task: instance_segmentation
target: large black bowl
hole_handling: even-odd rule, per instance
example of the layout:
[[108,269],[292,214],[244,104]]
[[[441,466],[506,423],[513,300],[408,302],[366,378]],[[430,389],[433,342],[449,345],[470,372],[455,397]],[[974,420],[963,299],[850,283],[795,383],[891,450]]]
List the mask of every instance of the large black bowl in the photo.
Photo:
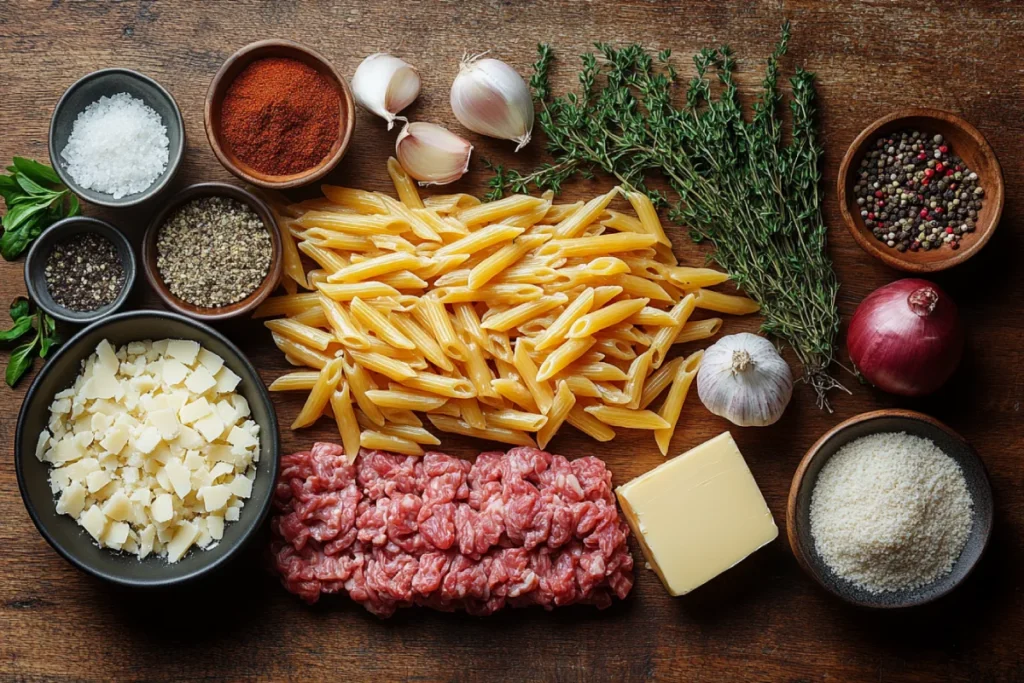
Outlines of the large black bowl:
[[[129,312],[111,316],[84,329],[63,346],[48,362],[31,385],[19,415],[15,443],[15,467],[20,490],[27,510],[43,537],[67,560],[85,572],[114,583],[135,587],[164,587],[192,580],[223,565],[235,555],[256,532],[269,512],[278,468],[279,450],[277,421],[268,393],[255,369],[238,348],[219,332],[174,313],[150,310]],[[260,427],[260,457],[251,496],[242,508],[239,521],[226,524],[223,538],[216,547],[206,550],[195,548],[177,563],[169,564],[164,559],[153,556],[140,561],[135,556],[99,548],[88,533],[69,516],[57,514],[48,481],[49,465],[37,459],[34,452],[38,436],[48,422],[50,405],[56,393],[70,386],[80,372],[82,361],[88,358],[101,340],[106,339],[116,347],[134,341],[165,338],[191,339],[224,358],[226,365],[242,378],[237,390],[249,401],[253,419]]]

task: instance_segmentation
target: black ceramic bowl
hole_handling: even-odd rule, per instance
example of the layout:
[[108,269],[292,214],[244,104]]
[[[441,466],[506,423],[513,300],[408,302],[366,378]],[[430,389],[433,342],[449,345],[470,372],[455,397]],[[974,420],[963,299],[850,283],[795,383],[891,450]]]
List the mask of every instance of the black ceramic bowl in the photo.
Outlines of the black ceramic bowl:
[[[858,415],[838,425],[827,433],[808,451],[794,475],[788,501],[787,524],[790,543],[797,560],[805,571],[826,590],[845,601],[861,607],[890,609],[917,606],[937,600],[950,592],[964,581],[980,559],[989,541],[993,520],[993,501],[992,492],[984,464],[970,444],[946,425],[924,414],[906,410],[879,410]],[[809,510],[813,489],[822,468],[841,447],[861,437],[881,432],[903,432],[931,440],[960,466],[973,502],[974,520],[965,547],[950,573],[927,585],[916,589],[878,594],[870,593],[835,575],[816,551],[810,528]]]
[[[25,261],[25,281],[30,298],[52,317],[69,323],[82,325],[94,322],[115,312],[123,306],[129,295],[135,281],[137,270],[136,258],[131,243],[121,231],[108,223],[92,217],[75,216],[58,221],[45,230],[35,241]],[[125,281],[119,294],[112,302],[93,311],[77,312],[64,307],[55,302],[48,289],[45,274],[47,262],[55,246],[74,235],[91,231],[106,238],[115,246],[125,274]]]
[[[114,315],[79,332],[48,361],[29,389],[19,416],[15,440],[15,467],[20,490],[27,510],[43,537],[66,559],[83,571],[118,584],[134,587],[164,587],[189,581],[208,573],[228,562],[257,531],[269,512],[278,468],[279,453],[277,420],[268,393],[255,369],[234,344],[217,331],[177,314],[158,311],[137,311]],[[260,456],[251,496],[241,510],[240,519],[225,526],[223,538],[215,548],[204,550],[194,548],[177,563],[169,564],[163,559],[153,556],[140,561],[135,556],[99,548],[88,533],[70,517],[56,513],[55,500],[48,483],[49,466],[37,459],[34,453],[38,435],[46,426],[54,394],[70,386],[80,371],[81,362],[91,355],[100,341],[106,339],[116,346],[139,340],[164,338],[192,339],[224,358],[226,365],[242,378],[237,390],[249,401],[253,420],[260,425]]]
[[[66,90],[54,109],[49,130],[49,152],[51,164],[65,185],[88,202],[98,205],[116,208],[138,205],[156,195],[169,185],[181,163],[185,143],[185,131],[182,115],[176,102],[169,92],[152,79],[133,70],[122,68],[109,68],[90,73],[77,81]],[[169,141],[167,167],[146,190],[115,199],[112,195],[81,187],[69,176],[61,153],[66,146],[77,117],[88,106],[104,96],[111,96],[120,93],[126,93],[142,101],[160,115]]]

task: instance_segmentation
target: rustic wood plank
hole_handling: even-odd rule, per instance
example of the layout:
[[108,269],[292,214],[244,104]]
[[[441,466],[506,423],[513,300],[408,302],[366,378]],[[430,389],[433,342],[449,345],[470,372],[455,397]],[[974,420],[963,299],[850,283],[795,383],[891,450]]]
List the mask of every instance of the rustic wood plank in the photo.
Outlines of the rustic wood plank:
[[[997,1],[892,3],[887,0],[681,3],[552,0],[547,2],[310,2],[179,3],[0,1],[0,161],[17,154],[45,159],[49,114],[64,88],[89,70],[124,65],[154,76],[176,96],[185,116],[189,147],[177,187],[202,180],[233,180],[216,161],[204,138],[201,104],[218,65],[239,46],[264,37],[291,37],[317,48],[349,75],[365,54],[387,48],[421,67],[424,91],[410,115],[455,126],[446,96],[461,53],[488,50],[527,73],[538,41],[554,43],[556,88],[573,87],[578,55],[595,39],[620,44],[641,39],[653,49],[672,48],[684,70],[696,49],[727,41],[739,52],[743,93],[753,91],[784,16],[793,20],[794,35],[786,67],[801,64],[818,73],[826,160],[827,210],[845,320],[864,295],[897,275],[864,255],[842,227],[833,190],[839,160],[849,143],[866,124],[895,107],[912,104],[955,110],[981,129],[1001,157],[1008,193],[1002,226],[981,256],[937,279],[960,303],[970,332],[966,361],[949,386],[934,398],[900,401],[849,381],[854,395],[836,398],[834,415],[820,412],[803,386],[781,423],[765,430],[733,430],[780,525],[790,479],[801,454],[832,424],[867,409],[897,405],[920,409],[948,422],[974,443],[989,466],[997,502],[997,526],[989,554],[967,586],[935,606],[902,614],[864,613],[838,604],[801,574],[783,538],[692,596],[671,600],[652,573],[639,569],[633,596],[608,610],[509,611],[484,619],[407,609],[385,623],[343,600],[326,600],[312,609],[289,597],[266,572],[257,546],[215,581],[180,591],[143,596],[107,586],[72,569],[38,537],[21,503],[10,456],[0,466],[0,679],[263,679],[576,680],[1020,680],[1024,675],[1024,519],[1021,404],[1024,382],[1020,196],[1012,190],[1024,183],[1019,147],[1024,131],[1024,11],[1018,3]],[[384,161],[394,142],[380,121],[360,112],[353,148],[331,180],[389,191]],[[569,456],[591,451],[606,459],[618,484],[662,462],[652,441],[594,444],[566,430],[550,447]],[[482,156],[529,167],[544,158],[539,143],[514,156],[510,146],[469,135],[478,148],[472,171],[455,189],[479,193],[483,187]],[[253,356],[268,382],[287,368],[257,323],[239,322],[222,327]],[[689,448],[728,427],[692,402],[685,410],[672,449]],[[24,380],[0,405],[0,438],[12,453],[16,414],[28,382]],[[137,239],[154,208],[112,213],[87,207],[87,213],[107,217]],[[20,263],[0,263],[0,304],[24,292]],[[336,438],[328,424],[282,438],[285,452],[307,446],[316,438]],[[678,252],[692,262],[703,256],[679,228],[671,231]],[[287,424],[300,407],[298,397],[276,397],[282,424]],[[570,200],[608,188],[605,179],[568,188]],[[470,440],[446,439],[445,449],[468,456],[481,447]],[[729,331],[755,330],[754,320],[729,322]],[[136,304],[156,305],[140,283]]]

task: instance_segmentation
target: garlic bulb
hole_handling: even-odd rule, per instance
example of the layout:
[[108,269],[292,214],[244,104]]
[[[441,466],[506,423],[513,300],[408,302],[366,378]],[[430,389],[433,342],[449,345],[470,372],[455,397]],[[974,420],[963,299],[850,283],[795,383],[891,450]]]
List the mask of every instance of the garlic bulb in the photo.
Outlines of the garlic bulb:
[[706,350],[697,377],[698,395],[703,404],[714,414],[723,417],[739,426],[764,426],[772,424],[780,418],[792,397],[793,381],[790,368],[770,341],[754,334],[742,333],[724,337]]
[[354,98],[360,106],[388,121],[388,130],[392,129],[396,118],[404,120],[396,115],[416,99],[420,91],[421,81],[416,69],[404,61],[385,53],[376,53],[365,58],[358,67],[351,82]]
[[459,179],[467,171],[473,147],[468,141],[438,125],[422,122],[413,122],[404,126],[396,141],[396,155],[402,166],[411,177],[419,181],[421,185],[443,185]]
[[458,73],[452,85],[450,96],[451,105],[456,118],[468,129],[483,135],[517,142],[516,152],[530,141],[534,120],[534,111],[531,93],[523,78],[510,66],[498,59],[482,59],[478,56],[463,59]]

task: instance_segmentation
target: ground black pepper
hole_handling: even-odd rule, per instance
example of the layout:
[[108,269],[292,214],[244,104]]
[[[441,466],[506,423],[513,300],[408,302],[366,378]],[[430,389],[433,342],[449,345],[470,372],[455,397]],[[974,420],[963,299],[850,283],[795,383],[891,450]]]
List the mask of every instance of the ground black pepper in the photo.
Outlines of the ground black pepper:
[[157,265],[161,277],[175,296],[194,305],[208,308],[229,305],[245,298],[259,287],[269,271],[272,254],[272,245],[269,233],[259,216],[246,204],[228,197],[202,197],[189,202],[173,213],[161,227],[156,239]]
[[879,241],[901,252],[936,249],[947,243],[954,250],[958,249],[962,238],[976,229],[976,221],[983,204],[984,189],[979,185],[978,178],[949,147],[941,135],[912,130],[897,132],[878,139],[862,161],[854,188],[854,194],[865,225]]
[[55,245],[48,256],[44,272],[47,288],[55,303],[69,310],[79,312],[94,311],[114,301],[120,293],[125,283],[125,271],[117,250],[113,243],[105,237],[94,233],[85,232],[71,236]]

